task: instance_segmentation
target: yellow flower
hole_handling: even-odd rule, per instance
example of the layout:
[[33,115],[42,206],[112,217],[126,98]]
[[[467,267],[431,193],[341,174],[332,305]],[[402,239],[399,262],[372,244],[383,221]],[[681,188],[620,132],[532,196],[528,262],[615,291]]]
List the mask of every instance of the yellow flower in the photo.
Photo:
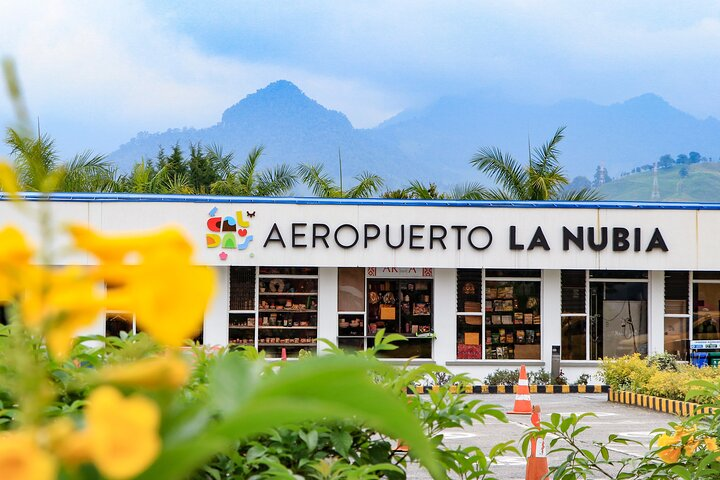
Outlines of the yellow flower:
[[666,449],[659,452],[658,455],[664,462],[669,463],[676,463],[679,459],[681,452],[680,447],[671,447]]
[[28,244],[20,230],[12,226],[7,226],[0,230],[0,302],[7,302],[13,300],[17,293],[21,291],[23,287],[23,281],[25,273],[34,252],[33,248]]
[[111,365],[99,371],[101,381],[121,386],[143,387],[149,389],[176,389],[182,387],[188,380],[190,373],[190,369],[187,363],[180,357],[173,355],[166,355],[138,360],[130,364]]
[[694,453],[700,443],[700,441],[698,440],[694,440],[694,437],[691,437],[685,445],[684,447],[684,451],[685,455],[690,456]]
[[707,450],[713,452],[717,451],[718,447],[716,438],[712,437],[706,437],[704,440],[705,445]]
[[674,444],[679,442],[681,438],[677,435],[671,436],[664,434],[658,438],[657,445],[660,447],[662,447]]
[[31,269],[25,279],[25,288],[20,303],[23,321],[28,327],[44,329],[48,348],[56,355],[62,357],[66,356],[72,345],[72,340],[77,331],[95,322],[104,305],[98,292],[96,282],[80,267],[67,267],[59,269],[44,269],[37,267]]
[[[178,347],[200,331],[206,306],[210,300],[214,289],[214,275],[210,268],[191,265],[192,248],[190,243],[178,229],[168,228],[155,233],[135,236],[114,236],[96,233],[84,227],[72,227],[71,232],[75,238],[77,246],[96,255],[103,263],[98,270],[98,278],[102,278],[110,287],[107,292],[106,305],[108,309],[134,312],[140,328],[159,342]],[[122,262],[131,261],[133,265],[123,265]]]
[[131,234],[101,234],[83,226],[74,225],[69,227],[69,231],[74,238],[77,247],[91,253],[104,263],[122,263],[128,261],[128,256],[134,252],[144,259],[169,251],[173,252],[173,255],[188,261],[192,254],[192,245],[178,228],[166,228],[155,232]]
[[34,438],[30,433],[22,431],[0,433],[0,477],[4,480],[55,480],[57,467],[53,457],[38,446]]
[[125,398],[115,388],[104,386],[96,389],[88,397],[86,411],[87,430],[93,462],[103,475],[112,479],[126,479],[137,475],[147,469],[158,456],[161,446],[161,442],[158,432],[160,420],[160,411],[156,404],[144,397],[136,395]]
[[10,198],[14,200],[18,198],[17,194],[19,191],[19,187],[13,167],[8,162],[0,162],[0,189],[9,194]]
[[44,431],[48,448],[60,459],[62,463],[70,467],[75,467],[91,460],[91,451],[90,438],[86,431],[76,431],[73,421],[66,417],[60,417],[47,426]]

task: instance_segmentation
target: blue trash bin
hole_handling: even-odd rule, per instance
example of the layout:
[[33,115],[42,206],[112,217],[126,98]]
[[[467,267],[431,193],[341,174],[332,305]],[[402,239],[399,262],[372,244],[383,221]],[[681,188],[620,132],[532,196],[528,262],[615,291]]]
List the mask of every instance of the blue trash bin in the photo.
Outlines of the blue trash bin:
[[700,368],[708,365],[708,352],[691,352],[691,363],[695,366]]

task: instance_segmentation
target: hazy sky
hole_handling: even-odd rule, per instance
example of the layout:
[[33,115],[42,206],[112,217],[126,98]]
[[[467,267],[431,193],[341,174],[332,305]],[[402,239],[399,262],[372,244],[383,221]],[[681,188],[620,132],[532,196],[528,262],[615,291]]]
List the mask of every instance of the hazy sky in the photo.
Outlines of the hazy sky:
[[[100,152],[110,152],[140,131],[158,131],[181,126],[205,127],[217,123],[224,109],[272,81],[283,78],[292,81],[321,104],[344,112],[356,127],[371,127],[407,107],[422,106],[440,97],[478,90],[522,102],[549,103],[566,98],[583,98],[608,105],[649,91],[660,95],[675,106],[700,118],[720,114],[720,1],[450,1],[284,1],[260,0],[188,1],[89,0],[23,1],[2,0],[0,23],[0,55],[15,57],[33,118],[39,117],[43,129],[56,137],[64,154],[90,148]],[[0,96],[0,121],[5,125],[11,117],[7,98]]]

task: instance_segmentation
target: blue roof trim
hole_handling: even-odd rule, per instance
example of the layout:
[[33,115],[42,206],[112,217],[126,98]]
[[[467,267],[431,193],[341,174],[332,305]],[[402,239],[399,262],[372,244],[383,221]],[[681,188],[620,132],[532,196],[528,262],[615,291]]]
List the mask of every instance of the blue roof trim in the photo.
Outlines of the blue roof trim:
[[[117,203],[130,202],[206,203],[294,204],[299,205],[354,205],[377,206],[419,206],[442,207],[521,208],[559,208],[582,209],[639,209],[662,210],[720,210],[720,203],[645,202],[619,201],[574,202],[562,201],[485,201],[463,200],[407,200],[376,198],[370,199],[349,199],[298,197],[238,197],[199,195],[161,195],[116,193],[55,193],[48,196],[36,193],[21,193],[20,197],[25,200],[32,201],[81,202],[113,202]],[[0,201],[9,201],[8,195],[0,192]]]

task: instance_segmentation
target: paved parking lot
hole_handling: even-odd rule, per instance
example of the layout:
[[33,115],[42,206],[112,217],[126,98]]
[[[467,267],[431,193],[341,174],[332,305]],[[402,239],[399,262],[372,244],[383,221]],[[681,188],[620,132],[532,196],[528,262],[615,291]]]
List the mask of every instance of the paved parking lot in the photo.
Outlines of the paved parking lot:
[[[656,412],[635,407],[607,402],[607,394],[533,394],[532,402],[541,406],[542,414],[541,420],[548,421],[551,413],[569,414],[574,413],[593,412],[598,416],[585,418],[584,423],[592,427],[581,434],[581,442],[588,446],[595,440],[606,440],[609,435],[615,433],[627,438],[640,441],[647,445],[652,436],[651,431],[659,427],[663,427],[677,418],[673,415]],[[490,419],[486,425],[475,425],[465,429],[456,429],[445,431],[448,445],[478,446],[487,452],[498,442],[510,440],[519,440],[525,430],[530,425],[530,416],[518,415],[510,415],[510,422],[506,424]],[[525,459],[517,456],[502,457],[500,464],[494,468],[497,477],[504,480],[525,479]],[[505,411],[510,410],[514,402],[514,395],[510,394],[482,395],[484,401],[502,406]],[[638,445],[621,446],[613,454],[618,456],[643,455],[645,448]],[[421,480],[430,479],[428,475],[418,470],[410,470],[409,478]],[[558,454],[549,458],[551,465],[564,455]]]

